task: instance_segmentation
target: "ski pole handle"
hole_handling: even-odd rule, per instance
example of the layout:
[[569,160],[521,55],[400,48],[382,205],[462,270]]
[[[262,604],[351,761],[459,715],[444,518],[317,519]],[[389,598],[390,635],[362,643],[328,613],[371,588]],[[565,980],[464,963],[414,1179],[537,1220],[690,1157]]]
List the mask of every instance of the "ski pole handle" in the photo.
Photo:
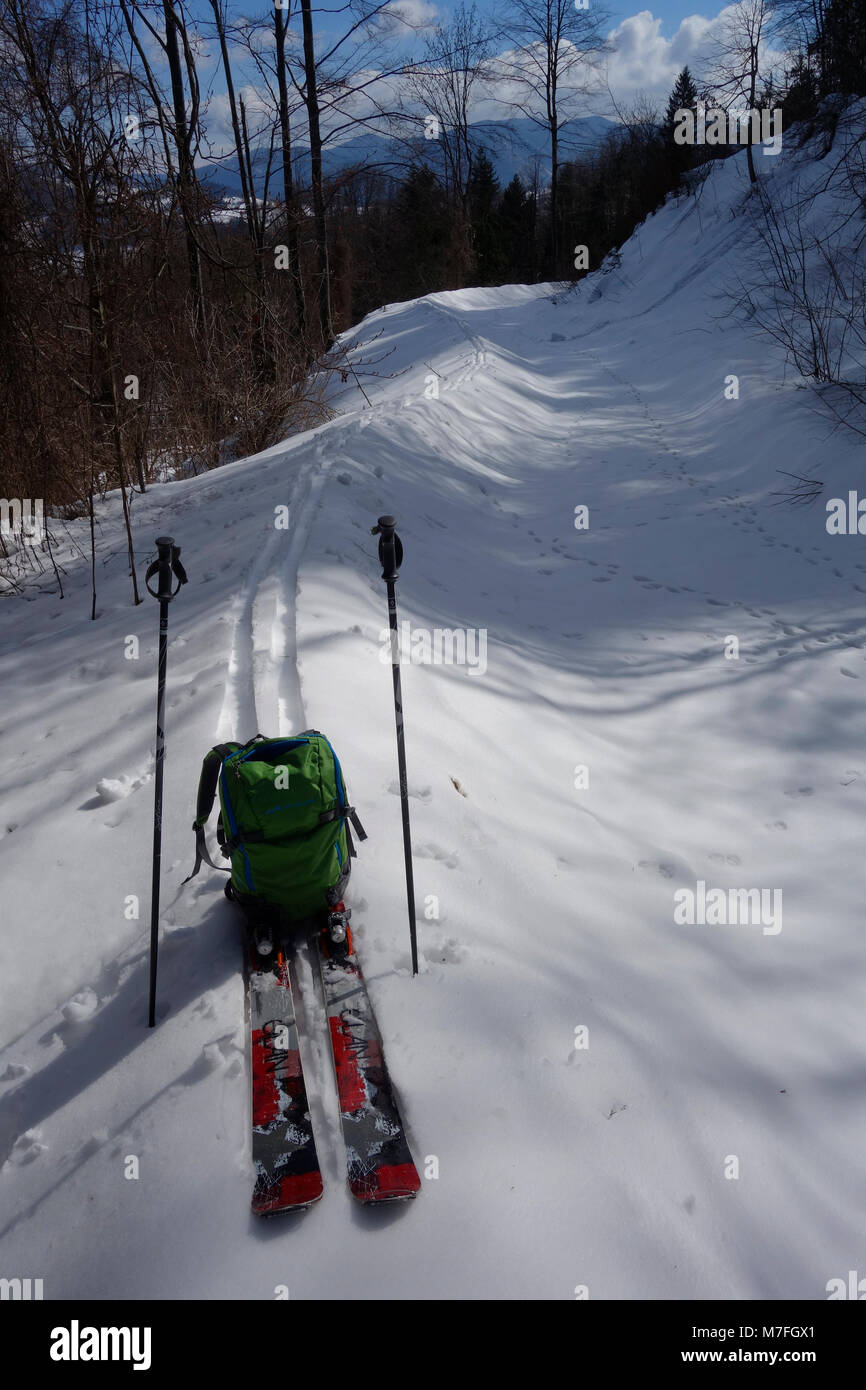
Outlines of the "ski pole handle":
[[[180,562],[180,549],[171,537],[163,536],[155,539],[158,557],[149,567],[145,576],[145,583],[149,593],[163,603],[169,603],[178,592],[181,586],[187,582],[187,577],[184,569]],[[152,588],[148,581],[157,574],[157,589]],[[172,590],[172,574],[178,580],[177,587]]]
[[391,584],[396,581],[403,556],[403,549],[402,544],[395,531],[396,520],[393,516],[387,515],[379,518],[377,526],[371,529],[371,534],[379,534],[380,538],[378,550],[379,560],[383,567],[382,579]]

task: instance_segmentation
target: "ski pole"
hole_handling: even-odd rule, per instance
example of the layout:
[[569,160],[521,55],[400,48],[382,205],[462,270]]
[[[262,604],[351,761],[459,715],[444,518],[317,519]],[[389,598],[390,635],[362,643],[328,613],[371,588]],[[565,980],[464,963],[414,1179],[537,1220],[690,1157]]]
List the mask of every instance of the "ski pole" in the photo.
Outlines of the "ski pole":
[[[180,550],[171,537],[161,536],[155,542],[159,556],[146,570],[145,583],[148,590],[160,603],[155,780],[153,858],[151,913],[149,998],[148,1027],[154,1027],[155,1023],[161,847],[163,777],[165,749],[164,724],[165,693],[167,662],[168,605],[188,578],[179,560]],[[157,575],[157,589],[152,589],[149,581],[153,575]],[[178,579],[177,587],[172,591],[172,574]]]
[[411,845],[402,699],[399,661],[400,655],[399,649],[395,584],[403,556],[403,547],[395,531],[396,521],[393,516],[381,516],[370,534],[380,536],[378,554],[387,588],[389,617],[399,773],[411,948],[412,974],[418,974],[414,884]]

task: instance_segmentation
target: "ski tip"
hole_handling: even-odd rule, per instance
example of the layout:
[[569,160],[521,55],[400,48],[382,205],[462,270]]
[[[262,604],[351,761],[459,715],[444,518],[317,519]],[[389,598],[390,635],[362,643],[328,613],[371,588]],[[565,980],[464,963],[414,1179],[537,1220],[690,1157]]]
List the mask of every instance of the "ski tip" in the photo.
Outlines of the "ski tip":
[[421,1186],[420,1178],[413,1163],[383,1166],[371,1173],[356,1177],[349,1177],[350,1191],[355,1198],[365,1204],[378,1204],[392,1201],[409,1200],[416,1196]]
[[312,1171],[306,1173],[286,1175],[271,1184],[257,1183],[253,1196],[251,1206],[254,1213],[261,1216],[268,1216],[287,1212],[305,1210],[321,1198],[323,1194],[323,1186],[320,1172]]

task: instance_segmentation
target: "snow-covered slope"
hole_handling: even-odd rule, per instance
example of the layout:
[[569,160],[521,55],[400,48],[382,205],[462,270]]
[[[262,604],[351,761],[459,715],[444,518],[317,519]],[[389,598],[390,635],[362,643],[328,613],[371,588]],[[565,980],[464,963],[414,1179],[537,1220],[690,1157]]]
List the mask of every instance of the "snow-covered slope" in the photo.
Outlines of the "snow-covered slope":
[[[746,171],[743,156],[715,167],[699,198],[669,203],[627,243],[620,267],[559,295],[551,286],[472,290],[387,306],[341,340],[358,365],[387,353],[377,370],[336,389],[330,423],[215,474],[153,488],[133,503],[140,562],[165,531],[179,541],[191,580],[171,609],[159,1028],[145,1029],[157,608],[131,605],[117,498],[103,509],[98,560],[99,622],[89,623],[87,562],[70,560],[63,601],[46,585],[0,607],[3,713],[0,1121],[2,1274],[43,1278],[49,1297],[267,1298],[287,1284],[292,1298],[571,1298],[580,1284],[595,1298],[824,1298],[826,1281],[862,1264],[863,855],[866,541],[826,534],[823,506],[796,511],[773,504],[785,470],[826,478],[826,498],[857,486],[862,447],[830,426],[786,372],[778,349],[728,316],[724,290],[744,267]],[[344,1186],[335,1093],[309,958],[300,959],[307,1065],[326,1199],[304,1217],[263,1224],[249,1214],[248,1085],[239,930],[215,873],[179,888],[192,863],[191,822],[200,758],[216,740],[312,727],[333,739],[368,833],[351,885],[357,935],[416,1157],[431,1173],[416,1203],[389,1213],[353,1210]],[[406,547],[397,600],[412,629],[465,629],[484,634],[476,667],[406,663],[403,680],[423,973],[410,978],[390,674],[381,658],[385,603],[370,525],[390,510]],[[710,887],[781,890],[783,908],[773,925],[678,925],[674,893]],[[797,165],[789,150],[759,171],[783,185]],[[289,531],[273,526],[280,505],[291,507]]]

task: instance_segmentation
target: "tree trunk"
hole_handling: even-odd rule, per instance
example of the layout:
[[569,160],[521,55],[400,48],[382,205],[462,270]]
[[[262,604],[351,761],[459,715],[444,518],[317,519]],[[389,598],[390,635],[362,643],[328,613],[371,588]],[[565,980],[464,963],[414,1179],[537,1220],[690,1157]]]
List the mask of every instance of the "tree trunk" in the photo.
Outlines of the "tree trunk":
[[557,277],[559,265],[558,195],[558,131],[555,116],[551,128],[551,257],[553,278]]
[[99,273],[97,269],[96,289],[99,325],[98,348],[103,360],[110,384],[111,406],[112,410],[110,432],[122,503],[134,600],[136,606],[142,601],[138,589],[128,496],[126,491],[127,481],[123,439],[120,420],[120,397],[111,328],[109,323]]
[[319,321],[323,345],[327,350],[333,342],[334,336],[331,319],[327,234],[322,174],[322,144],[320,131],[316,71],[311,10],[311,0],[300,0],[302,12],[306,91],[306,101],[309,129],[313,207],[317,260]]
[[174,10],[173,0],[163,0],[166,29],[166,48],[170,72],[175,124],[175,134],[178,164],[178,192],[186,233],[190,285],[193,301],[195,322],[199,326],[203,319],[203,296],[200,254],[193,228],[193,212],[191,201],[195,180],[190,148],[190,136],[187,126],[184,91],[177,32],[179,22]]
[[754,184],[757,180],[753,151],[753,120],[752,113],[755,109],[757,71],[758,65],[758,55],[757,46],[753,46],[751,53],[750,92],[749,106],[750,110],[748,126],[747,159],[750,182]]
[[276,43],[276,60],[279,95],[279,108],[283,170],[284,199],[287,219],[287,243],[289,252],[290,268],[294,288],[299,336],[302,342],[306,339],[307,324],[300,256],[299,232],[295,202],[291,161],[291,144],[285,54],[285,37],[288,21],[288,12],[281,18],[283,12],[275,6],[274,11]]
[[96,621],[96,607],[97,601],[96,580],[95,543],[95,524],[92,467],[91,470],[88,492],[91,553],[91,621]]
[[225,28],[218,0],[211,0],[220,47],[228,97],[232,127],[235,143],[249,236],[251,245],[255,247],[257,243],[256,228],[256,210],[254,200],[254,191],[249,187],[236,101],[230,62],[225,35]]
[[100,408],[110,411],[109,429],[100,428],[100,435],[110,437],[122,500],[130,569],[135,605],[141,601],[138,590],[128,497],[126,490],[126,472],[120,412],[120,397],[112,328],[104,292],[103,256],[97,233],[98,215],[95,192],[85,190],[83,180],[78,190],[78,207],[82,236],[83,266],[89,292],[91,359],[93,366],[93,384],[99,387],[94,397]]

